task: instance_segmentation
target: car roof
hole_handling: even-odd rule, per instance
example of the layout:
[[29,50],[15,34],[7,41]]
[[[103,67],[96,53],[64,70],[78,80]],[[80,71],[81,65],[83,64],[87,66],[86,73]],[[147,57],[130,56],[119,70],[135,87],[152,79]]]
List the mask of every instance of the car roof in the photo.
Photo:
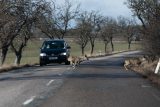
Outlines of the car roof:
[[53,42],[51,41],[55,42],[53,41],[65,42],[63,39],[48,39],[50,40],[46,40],[46,42]]

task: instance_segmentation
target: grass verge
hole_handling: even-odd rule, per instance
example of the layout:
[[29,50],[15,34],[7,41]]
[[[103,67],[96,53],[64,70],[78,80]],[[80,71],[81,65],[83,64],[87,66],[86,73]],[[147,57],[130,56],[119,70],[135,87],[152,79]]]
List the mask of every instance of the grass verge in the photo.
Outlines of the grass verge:
[[4,65],[1,67],[0,68],[0,73],[7,72],[13,70],[19,69],[27,67],[32,67],[36,65],[39,65],[37,64],[25,64],[23,65],[18,66],[12,65]]
[[149,62],[145,60],[140,60],[140,58],[136,58],[134,59],[130,59],[130,63],[128,67],[129,69],[133,70],[133,71],[138,73],[142,75],[143,77],[148,79],[153,83],[159,86],[160,88],[160,74],[155,74],[154,72],[158,62],[158,60],[151,62]]

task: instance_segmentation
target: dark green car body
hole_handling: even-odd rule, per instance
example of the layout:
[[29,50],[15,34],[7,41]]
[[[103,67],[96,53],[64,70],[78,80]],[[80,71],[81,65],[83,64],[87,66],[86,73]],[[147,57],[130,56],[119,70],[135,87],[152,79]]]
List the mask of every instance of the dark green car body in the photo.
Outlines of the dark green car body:
[[69,55],[70,57],[70,46],[63,40],[46,40],[48,41],[44,41],[40,50],[40,66],[45,65],[51,63],[63,63],[63,62],[67,65],[71,63],[68,60]]

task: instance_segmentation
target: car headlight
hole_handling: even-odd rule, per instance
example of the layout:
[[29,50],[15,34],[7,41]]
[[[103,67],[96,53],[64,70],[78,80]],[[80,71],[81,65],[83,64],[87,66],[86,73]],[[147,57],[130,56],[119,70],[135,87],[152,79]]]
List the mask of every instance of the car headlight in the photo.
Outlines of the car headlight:
[[47,56],[46,53],[40,53],[40,56],[44,57],[42,56]]
[[67,55],[67,53],[65,52],[63,53],[60,54],[62,55]]

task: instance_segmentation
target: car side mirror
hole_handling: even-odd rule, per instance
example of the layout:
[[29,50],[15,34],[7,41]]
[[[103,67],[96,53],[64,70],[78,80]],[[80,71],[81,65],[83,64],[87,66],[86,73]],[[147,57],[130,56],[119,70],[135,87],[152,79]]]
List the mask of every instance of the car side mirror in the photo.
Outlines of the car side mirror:
[[69,46],[67,46],[67,49],[71,49],[71,47]]

